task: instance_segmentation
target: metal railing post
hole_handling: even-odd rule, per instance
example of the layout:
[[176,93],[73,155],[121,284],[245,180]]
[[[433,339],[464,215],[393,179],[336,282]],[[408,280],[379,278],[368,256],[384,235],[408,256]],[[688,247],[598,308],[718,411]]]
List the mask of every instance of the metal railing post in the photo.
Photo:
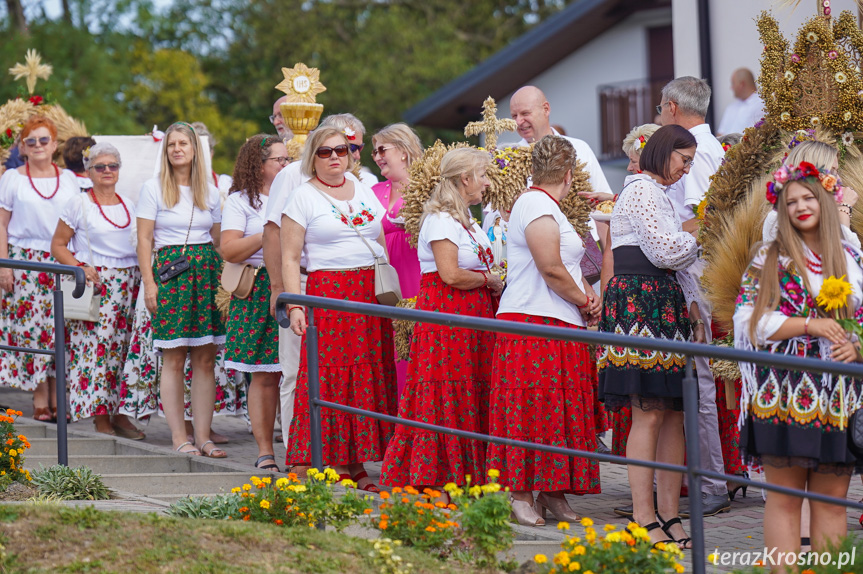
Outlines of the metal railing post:
[[694,375],[693,364],[695,359],[687,354],[685,376],[683,380],[684,420],[686,455],[686,464],[689,494],[690,534],[692,538],[692,562],[694,574],[704,574],[705,566],[703,510],[701,492],[701,476],[697,472],[700,468],[700,450],[698,428],[699,401],[698,394],[698,380]]
[[320,399],[319,360],[318,349],[318,331],[316,326],[314,309],[308,308],[307,312],[308,324],[306,332],[306,351],[308,378],[309,412],[310,422],[311,454],[311,466],[320,470],[323,470],[322,441],[321,408],[318,403]]
[[54,274],[54,317],[55,335],[54,346],[55,368],[55,378],[57,409],[57,448],[59,465],[68,466],[68,454],[66,408],[66,360],[65,351],[66,343],[65,322],[63,300],[63,293],[61,287],[61,274]]

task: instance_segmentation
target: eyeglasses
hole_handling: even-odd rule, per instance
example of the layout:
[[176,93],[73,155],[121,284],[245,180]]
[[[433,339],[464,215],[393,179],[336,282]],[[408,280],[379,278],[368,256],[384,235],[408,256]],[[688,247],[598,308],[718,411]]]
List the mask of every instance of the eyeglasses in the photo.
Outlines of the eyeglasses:
[[49,136],[44,136],[39,138],[27,138],[23,140],[25,145],[32,147],[36,147],[37,143],[43,146],[47,146],[53,139]]
[[264,161],[272,160],[276,161],[283,167],[284,167],[289,163],[290,159],[291,158],[284,156],[280,156],[282,157],[270,157],[265,159]]
[[655,108],[657,114],[660,115],[662,114],[662,110],[664,106],[671,103],[671,101],[667,101],[667,102],[659,104]]
[[691,168],[694,163],[694,158],[686,155],[682,153],[675,149],[673,151],[683,157],[683,167],[686,168]]
[[379,156],[377,155],[383,156],[386,151],[390,149],[393,149],[394,146],[386,147],[382,145],[372,150],[372,157],[374,157]]
[[279,115],[270,115],[269,118],[269,122],[270,120],[271,124],[275,124],[276,117],[281,119],[283,118],[281,114],[277,114]]
[[351,143],[349,146],[351,153],[361,152],[364,148],[364,143],[356,144]]
[[106,170],[110,170],[110,172],[117,172],[120,166],[119,163],[112,163],[108,164],[97,164],[90,167],[98,173],[102,173],[106,171]]
[[330,158],[334,151],[338,158],[347,156],[349,150],[348,146],[343,144],[338,146],[334,147],[323,146],[318,148],[315,153],[318,157],[323,159]]

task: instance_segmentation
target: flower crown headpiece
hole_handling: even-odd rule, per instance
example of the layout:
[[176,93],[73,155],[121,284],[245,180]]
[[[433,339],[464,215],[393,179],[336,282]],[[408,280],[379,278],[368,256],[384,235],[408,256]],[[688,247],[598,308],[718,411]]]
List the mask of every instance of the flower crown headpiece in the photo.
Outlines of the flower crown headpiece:
[[805,161],[796,166],[782,166],[773,173],[773,180],[767,183],[766,199],[775,207],[779,193],[788,182],[802,180],[808,178],[815,178],[827,192],[833,194],[835,201],[840,204],[843,200],[844,190],[838,177],[832,173],[820,171],[815,165]]

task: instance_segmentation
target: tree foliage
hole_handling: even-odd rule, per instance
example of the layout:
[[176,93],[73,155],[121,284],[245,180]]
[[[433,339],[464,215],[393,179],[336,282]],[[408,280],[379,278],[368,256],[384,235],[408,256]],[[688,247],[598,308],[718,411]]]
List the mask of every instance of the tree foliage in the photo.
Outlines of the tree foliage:
[[[13,66],[30,46],[39,50],[56,71],[45,88],[94,133],[147,133],[155,123],[164,126],[179,119],[204,122],[222,143],[217,147],[216,167],[229,172],[238,147],[254,132],[273,132],[268,120],[273,100],[282,95],[273,88],[282,78],[281,69],[300,61],[319,69],[327,91],[318,98],[328,113],[352,112],[364,122],[369,134],[390,123],[400,121],[403,112],[491,55],[566,4],[566,0],[278,0],[174,0],[169,7],[157,12],[151,0],[64,0],[61,15],[54,19],[24,11],[31,21],[20,27],[14,9],[20,2],[7,0],[4,18],[9,34],[0,49],[0,70]],[[0,84],[0,98],[14,97],[17,87],[8,81]],[[430,142],[436,137],[460,137],[426,130],[420,133]]]

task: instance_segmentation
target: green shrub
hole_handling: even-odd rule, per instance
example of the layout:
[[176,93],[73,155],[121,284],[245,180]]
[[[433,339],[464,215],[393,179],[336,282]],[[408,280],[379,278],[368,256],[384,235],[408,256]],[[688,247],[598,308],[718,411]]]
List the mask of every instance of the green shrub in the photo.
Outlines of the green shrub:
[[54,496],[59,500],[106,500],[110,498],[108,489],[104,485],[100,476],[94,473],[86,466],[71,468],[59,464],[33,472],[32,481],[37,488],[40,495]]
[[166,511],[166,515],[182,518],[211,519],[224,520],[237,515],[241,500],[234,494],[223,494],[211,497],[189,497],[175,501]]

